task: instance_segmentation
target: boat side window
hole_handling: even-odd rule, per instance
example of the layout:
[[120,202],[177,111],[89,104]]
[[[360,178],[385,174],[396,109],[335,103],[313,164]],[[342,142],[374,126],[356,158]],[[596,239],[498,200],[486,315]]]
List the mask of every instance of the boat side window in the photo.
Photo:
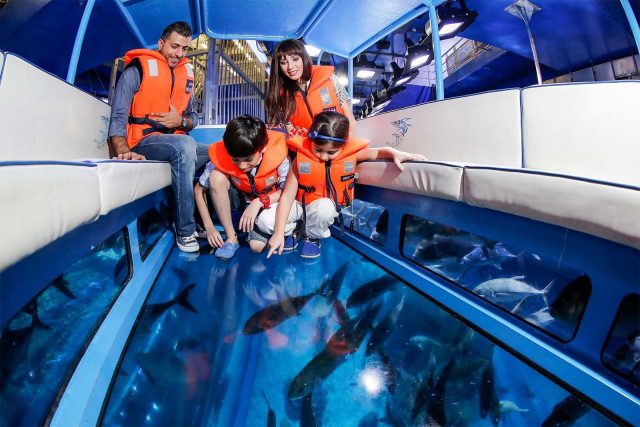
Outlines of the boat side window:
[[386,208],[377,204],[358,199],[354,199],[351,206],[342,209],[345,227],[379,244],[384,245],[388,231],[389,214]]
[[505,311],[541,329],[564,342],[570,341],[575,334],[591,294],[592,285],[589,277],[576,269],[519,248],[443,224],[406,214],[403,220],[402,256],[459,285]]
[[604,347],[602,354],[602,360],[605,366],[614,371],[638,386],[640,386],[640,294],[630,294],[623,299],[618,310],[615,320]]
[[141,215],[137,220],[137,225],[139,248],[143,262],[164,233],[169,227],[169,211],[167,201],[162,201]]

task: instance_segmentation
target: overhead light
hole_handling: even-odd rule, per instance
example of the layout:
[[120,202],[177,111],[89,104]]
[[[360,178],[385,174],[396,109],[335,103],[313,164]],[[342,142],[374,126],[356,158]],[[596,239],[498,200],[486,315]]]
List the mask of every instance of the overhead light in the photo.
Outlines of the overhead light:
[[367,70],[361,69],[363,70],[358,70],[357,75],[356,73],[356,78],[363,79],[371,79],[376,73],[375,71],[371,70]]
[[359,98],[354,97],[353,99],[352,97],[351,104],[354,105],[359,105],[361,103],[361,99]]
[[405,84],[414,79],[419,75],[419,70],[415,69],[407,72],[407,74],[404,73],[404,69],[400,67],[394,60],[390,63],[393,73],[393,75],[390,83],[390,87],[393,88]]
[[311,45],[305,45],[305,48],[308,54],[312,57],[316,57],[320,54],[321,50]]
[[356,78],[360,79],[364,79],[368,80],[373,78],[378,74],[385,70],[377,66],[374,61],[369,61],[365,55],[358,55],[353,62],[353,67],[355,74]]
[[348,77],[342,74],[339,74],[338,77],[338,81],[342,86],[346,86],[348,83],[349,82]]
[[[460,6],[459,8],[449,6],[449,7],[442,6],[438,8],[436,13],[438,25],[438,32],[440,39],[447,39],[455,36],[470,26],[474,22],[478,15],[478,11],[470,11],[466,5],[465,0],[459,0]],[[430,20],[427,20],[425,27],[425,36],[431,41],[432,32]]]
[[429,64],[433,59],[433,53],[431,49],[427,46],[419,44],[414,45],[409,41],[407,41],[407,49],[405,57],[405,63],[404,74],[408,74],[412,71],[422,66]]

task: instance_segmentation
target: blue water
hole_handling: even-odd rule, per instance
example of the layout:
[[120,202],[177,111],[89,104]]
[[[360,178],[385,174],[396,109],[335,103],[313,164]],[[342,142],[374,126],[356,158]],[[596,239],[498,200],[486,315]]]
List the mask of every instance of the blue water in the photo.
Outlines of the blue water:
[[[323,241],[321,258],[303,261],[296,252],[266,260],[243,246],[230,262],[218,260],[204,246],[199,254],[184,254],[174,248],[153,287],[114,380],[102,421],[104,425],[154,425],[263,426],[273,417],[277,426],[303,425],[352,426],[445,424],[450,425],[509,426],[540,425],[569,393],[404,284],[335,239]],[[608,425],[613,423],[594,410],[588,410],[574,426]],[[357,289],[378,278],[379,292],[363,292]],[[248,320],[263,309],[257,325]]]

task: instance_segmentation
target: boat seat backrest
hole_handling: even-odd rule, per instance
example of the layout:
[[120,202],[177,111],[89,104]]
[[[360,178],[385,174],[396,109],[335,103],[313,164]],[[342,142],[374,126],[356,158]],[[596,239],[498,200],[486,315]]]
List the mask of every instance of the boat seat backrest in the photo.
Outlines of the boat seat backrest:
[[358,121],[356,135],[370,139],[372,147],[392,146],[400,150],[422,154],[434,161],[477,163],[508,167],[520,167],[522,163],[520,100],[520,89],[509,89],[456,98],[447,99],[389,112]]
[[0,161],[15,160],[63,160],[93,158],[108,158],[107,135],[111,106],[101,101],[15,55],[7,53],[4,58],[0,80],[0,129],[2,129],[2,141],[0,141]]
[[537,169],[619,183],[640,186],[640,82],[633,81],[546,85],[530,87],[522,90],[524,168]]

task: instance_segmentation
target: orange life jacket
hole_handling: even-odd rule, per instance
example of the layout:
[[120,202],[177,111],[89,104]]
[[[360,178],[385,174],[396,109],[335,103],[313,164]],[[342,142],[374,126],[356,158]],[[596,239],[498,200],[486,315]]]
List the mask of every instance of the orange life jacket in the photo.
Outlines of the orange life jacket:
[[232,183],[236,188],[244,193],[251,199],[257,197],[261,194],[269,194],[278,190],[277,186],[279,178],[277,170],[287,156],[288,152],[285,136],[282,132],[266,130],[268,139],[264,153],[262,155],[262,160],[254,177],[238,168],[232,161],[231,157],[227,152],[222,141],[211,144],[208,151],[210,160],[219,171],[229,176]]
[[188,105],[193,92],[194,84],[194,75],[192,65],[185,56],[174,69],[170,68],[165,57],[157,51],[146,49],[136,49],[126,53],[124,59],[127,66],[135,59],[139,61],[141,72],[141,83],[139,89],[134,95],[130,109],[127,130],[127,141],[130,148],[134,148],[143,137],[156,133],[166,133],[184,134],[185,132],[176,128],[168,128],[149,118],[150,113],[165,112],[170,112],[170,103],[174,106],[179,114],[183,115]]
[[324,111],[336,111],[340,113],[344,113],[336,93],[331,77],[334,72],[334,67],[330,66],[313,66],[311,78],[306,94],[302,91],[297,91],[295,98],[296,104],[296,109],[293,115],[289,119],[293,126],[310,129],[312,122],[314,116]]
[[[337,157],[329,162],[323,162],[312,153],[312,141],[305,137],[292,137],[287,140],[290,149],[297,152],[296,161],[298,176],[298,188],[296,199],[303,204],[307,204],[319,198],[329,198],[333,200],[337,208],[350,205],[353,199],[356,175],[356,156],[359,151],[367,147],[369,140],[358,138],[349,138]],[[328,168],[331,182],[327,182],[327,170]]]

